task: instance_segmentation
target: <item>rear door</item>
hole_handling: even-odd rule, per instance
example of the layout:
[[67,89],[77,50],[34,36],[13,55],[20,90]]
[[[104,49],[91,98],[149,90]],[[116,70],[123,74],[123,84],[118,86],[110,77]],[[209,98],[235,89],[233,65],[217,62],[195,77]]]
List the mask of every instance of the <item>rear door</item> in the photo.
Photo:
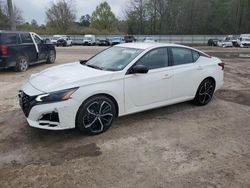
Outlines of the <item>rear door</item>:
[[172,47],[171,50],[172,54],[172,58],[174,70],[173,89],[173,98],[177,99],[180,98],[187,98],[195,96],[195,94],[197,90],[203,76],[203,71],[202,71],[204,68],[200,62],[199,64],[200,56],[199,52],[197,52],[191,49],[182,47]]
[[21,54],[27,56],[29,62],[33,62],[37,61],[38,57],[38,52],[34,43],[31,37],[30,33],[20,33],[20,37],[21,41],[20,42],[21,44],[19,45],[20,51]]

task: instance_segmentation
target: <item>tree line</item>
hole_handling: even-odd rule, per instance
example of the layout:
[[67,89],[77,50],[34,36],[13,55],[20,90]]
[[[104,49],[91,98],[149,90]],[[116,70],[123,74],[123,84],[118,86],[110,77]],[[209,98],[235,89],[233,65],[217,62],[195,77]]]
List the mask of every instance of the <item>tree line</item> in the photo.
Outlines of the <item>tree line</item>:
[[126,18],[129,33],[140,34],[229,34],[250,33],[250,0],[207,0],[203,1],[199,0],[131,0],[130,5],[126,11]]
[[[87,33],[100,34],[148,34],[155,34],[159,35],[166,34],[231,34],[250,33],[250,0],[208,0],[204,1],[198,0],[132,0],[128,1],[128,6],[123,8],[124,14],[123,19],[118,19],[112,11],[110,5],[105,1],[99,4],[91,15],[83,14],[79,20],[76,20],[76,12],[72,0],[59,0],[57,1],[52,1],[45,12],[46,16],[46,24],[38,25],[37,21],[25,22],[22,16],[22,12],[18,7],[14,6],[14,15],[18,30],[34,31],[40,34],[83,34]],[[10,28],[10,24],[7,6],[4,2],[0,6],[0,29],[6,29]]]

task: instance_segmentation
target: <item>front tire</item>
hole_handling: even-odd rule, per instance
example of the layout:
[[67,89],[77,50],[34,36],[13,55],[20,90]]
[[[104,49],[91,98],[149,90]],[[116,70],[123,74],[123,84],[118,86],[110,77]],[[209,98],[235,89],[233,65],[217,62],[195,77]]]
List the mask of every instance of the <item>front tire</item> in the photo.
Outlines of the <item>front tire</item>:
[[100,134],[108,130],[111,126],[116,116],[116,109],[114,104],[112,100],[109,98],[105,96],[94,96],[89,99],[82,104],[78,111],[76,118],[76,127],[81,131],[91,135],[95,135]]
[[208,78],[203,81],[202,82],[199,87],[197,91],[196,95],[193,101],[194,104],[198,106],[203,106],[208,104],[211,100],[213,96],[215,88],[215,84],[213,80]]
[[28,62],[28,58],[25,56],[19,56],[17,62],[16,61],[15,71],[18,72],[25,72],[28,68],[29,64]]

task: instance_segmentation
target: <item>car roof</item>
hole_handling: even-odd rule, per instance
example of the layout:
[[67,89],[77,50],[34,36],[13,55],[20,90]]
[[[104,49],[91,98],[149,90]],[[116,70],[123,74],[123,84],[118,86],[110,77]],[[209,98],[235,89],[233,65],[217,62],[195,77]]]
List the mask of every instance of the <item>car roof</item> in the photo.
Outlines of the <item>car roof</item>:
[[144,42],[142,43],[125,43],[117,45],[115,46],[121,47],[132,48],[145,50],[150,48],[161,47],[180,47],[191,48],[186,46],[176,44],[166,43],[156,43],[158,42],[150,43]]
[[0,30],[0,33],[29,33],[31,32],[23,31],[14,31],[4,30]]
[[160,43],[154,42],[152,43],[143,42],[139,43],[125,43],[117,45],[115,46],[120,47],[130,48],[146,50],[149,49],[163,47],[180,47],[190,49],[198,52],[208,57],[210,57],[209,55],[201,51],[191,47],[177,44],[171,43]]

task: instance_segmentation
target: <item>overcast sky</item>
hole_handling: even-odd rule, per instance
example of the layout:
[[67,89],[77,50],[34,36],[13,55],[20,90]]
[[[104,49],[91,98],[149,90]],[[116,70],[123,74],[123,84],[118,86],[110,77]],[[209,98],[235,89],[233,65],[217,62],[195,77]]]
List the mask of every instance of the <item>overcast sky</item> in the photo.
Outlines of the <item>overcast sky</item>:
[[[34,19],[40,24],[44,24],[46,20],[45,12],[46,8],[48,8],[51,2],[55,2],[59,0],[13,0],[13,2],[16,6],[22,10],[22,14],[25,20],[29,22],[33,19]],[[73,0],[74,7],[76,11],[77,18],[77,22],[79,20],[81,15],[90,14],[94,11],[97,5],[98,5],[105,0]],[[124,7],[126,7],[129,1],[130,0],[106,0],[108,2],[112,9],[112,10],[118,18],[123,18],[123,11]]]

